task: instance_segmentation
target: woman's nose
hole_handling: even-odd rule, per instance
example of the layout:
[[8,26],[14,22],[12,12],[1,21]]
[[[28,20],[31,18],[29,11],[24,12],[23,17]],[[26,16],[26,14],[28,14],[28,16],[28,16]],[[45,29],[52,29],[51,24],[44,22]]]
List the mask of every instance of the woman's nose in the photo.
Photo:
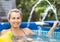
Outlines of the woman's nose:
[[15,18],[15,22],[18,22],[17,18],[16,20]]

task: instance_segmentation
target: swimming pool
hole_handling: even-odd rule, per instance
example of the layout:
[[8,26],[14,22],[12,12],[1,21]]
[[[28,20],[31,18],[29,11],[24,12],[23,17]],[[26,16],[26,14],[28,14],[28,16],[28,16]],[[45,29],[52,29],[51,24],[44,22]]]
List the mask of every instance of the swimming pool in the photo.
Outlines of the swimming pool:
[[[43,39],[39,42],[60,42],[60,32],[53,32],[53,34],[51,36],[47,35],[47,32],[49,31],[41,31],[40,34],[40,39]],[[33,30],[33,32],[36,32],[34,33],[38,35],[38,30]],[[32,38],[33,38],[33,37],[32,36]]]
[[[60,28],[58,28],[53,32],[52,36],[50,36],[46,35],[50,28],[51,27],[48,28],[43,26],[39,26],[41,27],[41,30],[38,29],[39,25],[35,25],[37,24],[34,22],[30,22],[30,26],[27,28],[29,28],[37,35],[32,35],[28,36],[30,37],[35,40],[32,42],[60,42]],[[4,29],[8,29],[10,27],[8,22],[0,22],[0,31],[2,31]],[[22,22],[21,26],[19,26],[23,28],[27,26],[27,22]],[[48,24],[50,24],[50,26],[51,26],[53,22],[50,23],[49,21]],[[46,23],[48,22],[44,22]],[[41,36],[38,36],[39,35]]]
[[[33,39],[29,42],[60,42],[60,32],[54,32],[52,36],[46,35],[47,33],[47,31],[45,31],[39,32],[39,33],[43,33],[39,35],[38,36],[38,30],[33,30],[34,33],[35,31],[35,35],[30,35],[26,36],[25,41],[26,42],[27,42],[27,38]],[[16,40],[15,38],[14,42]]]

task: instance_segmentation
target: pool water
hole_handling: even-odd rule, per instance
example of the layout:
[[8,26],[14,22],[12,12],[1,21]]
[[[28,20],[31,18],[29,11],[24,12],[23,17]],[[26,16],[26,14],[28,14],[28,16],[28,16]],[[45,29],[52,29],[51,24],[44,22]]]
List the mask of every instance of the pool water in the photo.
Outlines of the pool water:
[[[38,31],[37,30],[33,30],[34,33],[35,31],[35,35],[27,35],[24,42],[28,42],[26,38],[29,38],[33,40],[29,42],[60,42],[60,32],[53,32],[53,34],[51,36],[47,35],[47,31],[42,31],[40,35],[38,35]],[[24,37],[22,37],[19,39],[23,38],[24,40]],[[13,40],[16,42],[15,40],[17,39]]]
[[[39,37],[36,36],[37,38],[35,38],[36,40],[34,42],[60,42],[60,32],[53,32],[53,34],[51,36],[47,35],[47,33],[48,31],[38,31],[38,30],[33,30],[33,31],[35,34],[39,35]],[[40,35],[39,35],[40,32]],[[33,38],[34,36],[32,37]],[[38,39],[37,39],[38,38]],[[40,39],[39,38],[40,38]],[[38,39],[39,39],[39,40]]]
[[[47,35],[47,31],[42,31],[34,30],[32,31],[36,34],[32,35],[27,35],[26,38],[22,37],[20,38],[19,36],[19,39],[17,39],[15,38],[13,42],[16,42],[16,40],[20,40],[21,39],[26,40],[23,42],[60,42],[60,32],[53,32],[53,34],[51,36]],[[27,38],[33,39],[31,41],[27,41]]]

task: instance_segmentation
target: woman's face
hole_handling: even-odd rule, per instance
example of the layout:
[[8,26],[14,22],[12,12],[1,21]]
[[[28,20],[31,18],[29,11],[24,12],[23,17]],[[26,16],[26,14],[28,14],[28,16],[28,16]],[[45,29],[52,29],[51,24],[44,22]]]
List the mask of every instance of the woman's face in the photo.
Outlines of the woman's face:
[[13,12],[10,14],[10,19],[8,20],[11,26],[11,27],[18,28],[19,28],[19,27],[21,23],[21,15],[19,13]]

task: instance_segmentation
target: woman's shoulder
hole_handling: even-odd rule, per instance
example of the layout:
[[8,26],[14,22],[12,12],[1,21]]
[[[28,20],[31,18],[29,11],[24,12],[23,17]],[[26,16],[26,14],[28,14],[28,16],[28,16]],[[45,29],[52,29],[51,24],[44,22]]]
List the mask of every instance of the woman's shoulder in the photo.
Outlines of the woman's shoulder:
[[21,30],[31,30],[28,28],[24,28]]
[[28,28],[23,28],[23,31],[25,31],[31,34],[34,34],[32,30]]
[[1,35],[5,34],[9,29],[6,29],[1,31]]

